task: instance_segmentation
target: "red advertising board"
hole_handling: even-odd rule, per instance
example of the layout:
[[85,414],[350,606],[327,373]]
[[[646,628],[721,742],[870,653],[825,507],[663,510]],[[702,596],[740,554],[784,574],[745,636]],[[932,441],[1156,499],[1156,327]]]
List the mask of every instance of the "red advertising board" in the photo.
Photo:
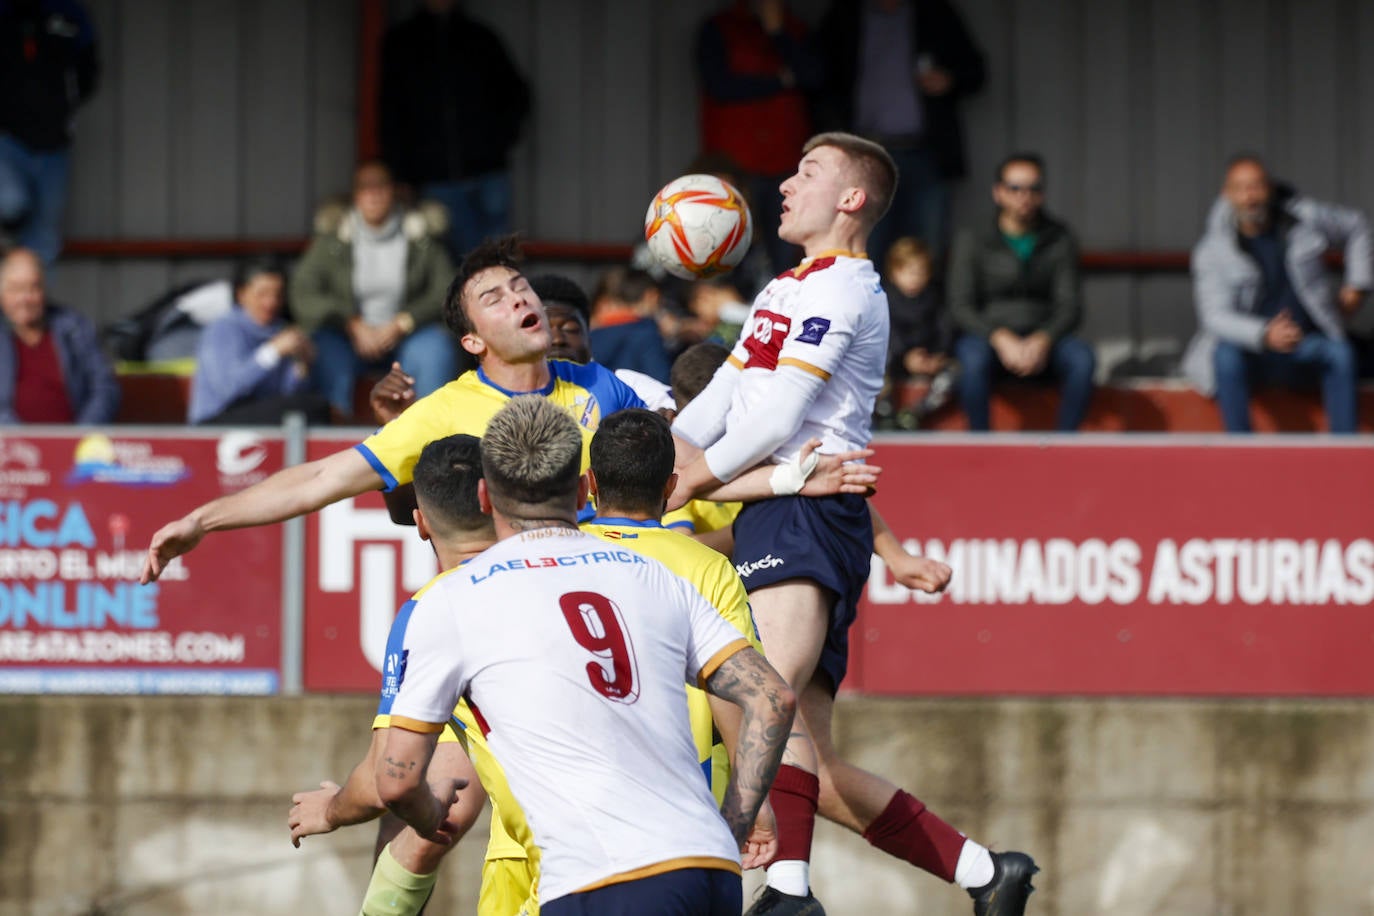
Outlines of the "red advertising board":
[[[437,563],[429,544],[419,539],[415,528],[393,525],[379,493],[369,493],[328,506],[308,518],[306,528],[304,667],[304,684],[307,691],[378,691],[381,667],[390,624],[400,604],[437,574]],[[325,436],[313,435],[307,446],[307,460],[315,460],[359,442],[356,434],[341,433]]]
[[191,554],[172,563],[159,582],[146,587],[137,583],[146,547],[156,529],[205,502],[258,481],[283,466],[283,440],[242,430],[172,436],[133,429],[37,431],[28,428],[0,433],[0,692],[133,693],[274,693],[279,685],[283,537],[278,526],[216,534]]
[[[931,437],[907,442],[879,441],[877,461],[886,469],[875,502],[898,535],[917,551],[947,559],[956,570],[949,593],[932,599],[898,586],[876,560],[852,639],[848,689],[878,694],[1374,695],[1374,477],[1374,446],[1256,440],[1244,444],[1188,438],[982,439]],[[377,493],[322,509],[307,521],[304,685],[311,690],[372,692],[378,687],[387,630],[397,607],[437,571],[433,553],[411,528],[393,526]],[[357,437],[311,438],[308,455],[314,459],[355,443]]]
[[973,441],[921,438],[919,446],[879,442],[876,462],[886,468],[875,503],[901,539],[922,553],[947,559],[955,570],[949,593],[931,601],[900,586],[876,563],[851,641],[857,655],[851,690],[891,694],[1374,695],[1374,469],[1374,448],[1369,443],[1323,444],[1310,440],[1209,441],[1053,438]]

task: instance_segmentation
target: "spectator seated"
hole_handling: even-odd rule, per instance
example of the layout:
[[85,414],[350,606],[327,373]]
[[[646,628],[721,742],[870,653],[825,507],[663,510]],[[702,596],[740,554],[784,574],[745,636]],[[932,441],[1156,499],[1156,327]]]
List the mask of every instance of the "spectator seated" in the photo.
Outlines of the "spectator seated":
[[[1081,429],[1086,432],[1219,433],[1225,431],[1216,402],[1197,392],[1181,379],[1143,378],[1118,382],[1098,389]],[[1327,431],[1319,393],[1269,388],[1256,392],[1251,402],[1251,419],[1255,432],[1308,433]],[[1009,384],[994,390],[991,403],[991,429],[999,432],[1054,430],[1058,399],[1056,390],[1042,386]],[[956,404],[950,404],[926,418],[922,430],[966,431],[969,423]],[[1374,384],[1365,383],[1358,392],[1358,429],[1363,432],[1374,432]],[[928,391],[925,384],[913,383],[902,386],[897,399],[903,407],[918,404]]]

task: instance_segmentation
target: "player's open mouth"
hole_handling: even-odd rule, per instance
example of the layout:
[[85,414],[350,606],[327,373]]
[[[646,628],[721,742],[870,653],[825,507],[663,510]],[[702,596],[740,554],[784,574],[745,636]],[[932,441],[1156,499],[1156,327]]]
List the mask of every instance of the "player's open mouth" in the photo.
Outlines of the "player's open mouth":
[[539,316],[534,313],[530,313],[520,324],[520,329],[531,329],[537,327],[540,321]]

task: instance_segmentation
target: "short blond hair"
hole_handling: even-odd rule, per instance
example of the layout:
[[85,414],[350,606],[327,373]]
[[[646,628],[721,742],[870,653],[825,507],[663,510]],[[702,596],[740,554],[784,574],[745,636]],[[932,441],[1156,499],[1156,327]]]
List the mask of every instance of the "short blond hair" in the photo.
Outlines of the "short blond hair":
[[929,270],[932,260],[932,256],[929,248],[922,240],[909,236],[904,236],[893,242],[888,251],[884,261],[885,271],[890,275],[902,267],[917,262],[923,262]]
[[582,455],[582,436],[577,423],[568,412],[538,395],[513,397],[493,416],[481,440],[482,467],[493,506],[506,518],[545,518],[571,507],[575,510]]
[[804,155],[819,147],[833,147],[843,152],[854,168],[856,181],[864,190],[867,198],[861,212],[865,224],[870,228],[876,225],[891,205],[898,179],[898,169],[891,155],[878,143],[850,133],[833,131],[815,135],[807,141],[803,148]]

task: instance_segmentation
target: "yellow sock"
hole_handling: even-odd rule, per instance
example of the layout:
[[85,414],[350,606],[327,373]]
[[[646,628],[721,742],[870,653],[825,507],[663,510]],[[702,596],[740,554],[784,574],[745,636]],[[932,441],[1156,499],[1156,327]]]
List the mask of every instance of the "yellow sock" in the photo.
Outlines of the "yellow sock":
[[370,882],[366,892],[360,916],[412,916],[420,911],[429,897],[437,878],[437,872],[426,875],[416,874],[406,869],[392,856],[389,843],[380,853]]

